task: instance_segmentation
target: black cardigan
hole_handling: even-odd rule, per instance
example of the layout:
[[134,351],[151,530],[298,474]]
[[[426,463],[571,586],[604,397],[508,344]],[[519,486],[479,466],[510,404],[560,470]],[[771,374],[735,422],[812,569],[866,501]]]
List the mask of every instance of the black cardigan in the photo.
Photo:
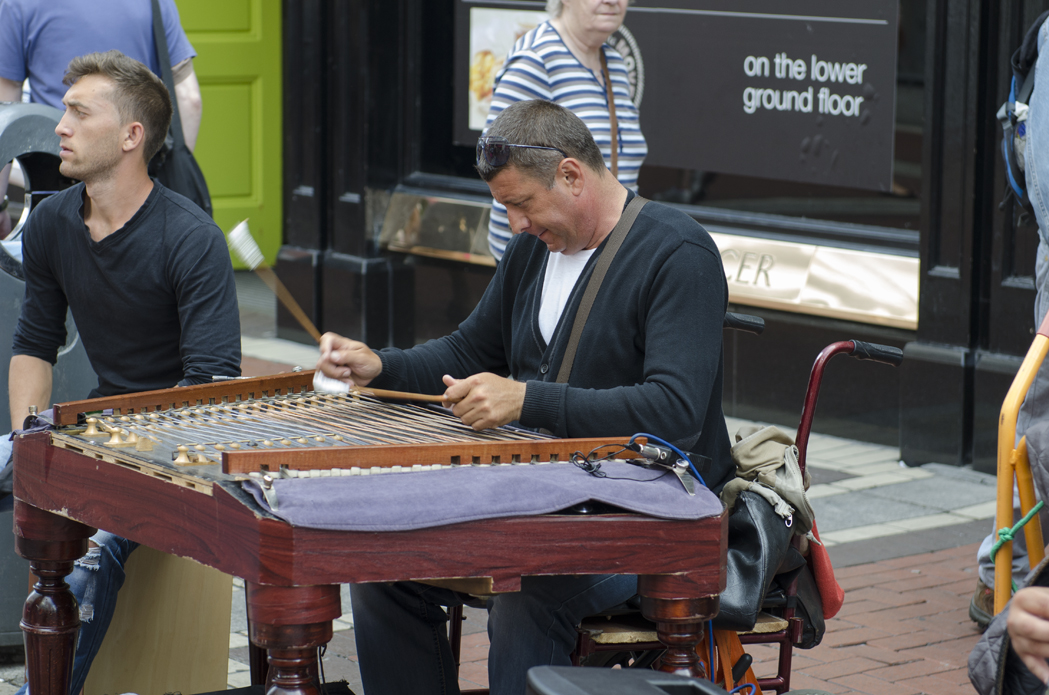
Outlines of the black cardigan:
[[478,306],[453,334],[407,350],[380,349],[384,372],[373,382],[373,386],[437,394],[444,393],[443,373],[460,379],[481,372],[491,372],[528,382],[520,426],[546,429],[561,437],[627,436],[642,432],[653,434],[682,448],[708,457],[714,462],[706,483],[717,488],[729,479],[734,469],[729,456],[729,441],[722,410],[722,327],[727,304],[727,286],[718,249],[706,231],[692,217],[651,201],[642,210],[609,269],[585,326],[568,384],[555,383],[580,300],[604,243],[588,262],[558,324],[551,346],[542,339],[537,320],[548,249],[536,236],[516,234]]

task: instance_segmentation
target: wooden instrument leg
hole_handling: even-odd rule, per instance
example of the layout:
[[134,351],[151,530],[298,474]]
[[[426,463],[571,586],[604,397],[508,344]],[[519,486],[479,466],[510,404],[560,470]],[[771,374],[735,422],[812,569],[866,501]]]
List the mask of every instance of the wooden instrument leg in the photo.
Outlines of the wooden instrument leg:
[[16,500],[14,511],[16,552],[30,562],[30,568],[38,579],[25,603],[21,625],[25,639],[27,680],[34,695],[67,695],[69,691],[76,641],[80,625],[78,605],[64,580],[73,569],[74,561],[87,553],[88,539],[96,530],[87,526],[38,509]]
[[320,695],[315,675],[317,649],[332,639],[332,621],[342,615],[339,585],[291,587],[269,586],[246,582],[249,627],[249,638],[252,644],[267,650],[269,663],[267,695]]
[[661,670],[675,673],[686,672],[694,677],[710,678],[698,657],[697,646],[702,638],[704,623],[716,615],[719,605],[719,596],[694,596],[695,590],[686,575],[641,575],[638,580],[638,592],[641,597],[641,611],[645,618],[656,623],[658,640],[668,648],[660,666]]

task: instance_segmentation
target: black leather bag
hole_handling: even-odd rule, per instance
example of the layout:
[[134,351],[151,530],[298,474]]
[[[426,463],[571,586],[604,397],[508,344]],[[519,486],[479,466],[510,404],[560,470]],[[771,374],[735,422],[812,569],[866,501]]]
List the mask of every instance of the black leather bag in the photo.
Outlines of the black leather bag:
[[211,199],[204,176],[194,156],[187,146],[184,138],[175,90],[168,48],[158,1],[152,0],[153,30],[162,77],[172,101],[173,111],[170,127],[161,150],[154,156],[149,165],[149,173],[167,188],[181,194],[195,203],[209,216],[213,216]]
[[753,629],[765,597],[777,575],[788,578],[805,566],[805,560],[790,543],[793,532],[777,514],[765,499],[753,492],[744,491],[739,496],[729,518],[726,590],[720,595],[720,610],[714,621],[714,628],[745,632]]
[[176,143],[169,132],[164,145],[150,163],[150,174],[167,188],[181,194],[195,203],[209,216],[213,216],[212,204],[205,178],[198,164],[181,137]]

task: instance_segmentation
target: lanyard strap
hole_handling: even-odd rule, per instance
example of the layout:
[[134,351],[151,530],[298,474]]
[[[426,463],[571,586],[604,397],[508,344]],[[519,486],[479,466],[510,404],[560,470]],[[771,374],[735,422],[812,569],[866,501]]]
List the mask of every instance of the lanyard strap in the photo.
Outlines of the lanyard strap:
[[605,248],[599,257],[593,273],[590,278],[576,314],[569,340],[556,380],[557,383],[566,383],[569,379],[582,332],[601,285],[614,258],[641,209],[649,201],[636,194],[626,207],[618,222],[610,234]]
[[163,22],[158,0],[152,0],[153,33],[163,81],[168,90],[172,105],[172,117],[169,132],[173,137],[175,145],[184,143],[184,138],[175,90],[171,64]]
[[605,54],[602,46],[601,51],[601,60],[603,77],[604,79],[610,120],[611,142],[611,173],[618,178],[618,128],[617,121],[616,106]]

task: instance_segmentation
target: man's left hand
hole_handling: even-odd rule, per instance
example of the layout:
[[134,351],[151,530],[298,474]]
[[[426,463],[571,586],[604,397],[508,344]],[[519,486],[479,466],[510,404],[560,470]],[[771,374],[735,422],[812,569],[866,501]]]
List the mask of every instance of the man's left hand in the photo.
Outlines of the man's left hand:
[[519,419],[521,415],[526,388],[526,384],[501,377],[491,373],[480,373],[464,379],[455,379],[447,374],[442,378],[447,388],[444,397],[446,404],[454,404],[451,411],[467,425],[478,431],[506,424]]

